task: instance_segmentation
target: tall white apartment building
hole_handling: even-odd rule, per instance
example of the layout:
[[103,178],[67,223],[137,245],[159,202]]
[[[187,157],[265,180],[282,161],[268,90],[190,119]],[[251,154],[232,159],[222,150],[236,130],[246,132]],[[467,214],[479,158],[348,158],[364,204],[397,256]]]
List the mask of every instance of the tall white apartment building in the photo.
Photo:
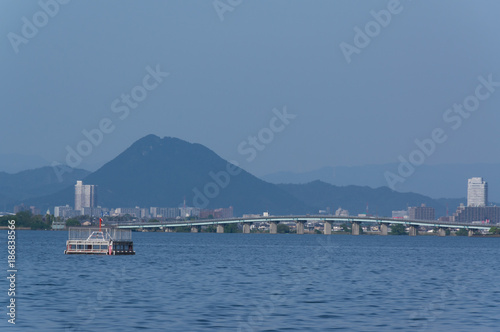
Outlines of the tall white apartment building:
[[467,206],[472,207],[480,207],[488,205],[488,186],[486,182],[480,177],[474,177],[468,180],[467,204]]
[[88,207],[86,208],[91,208],[96,207],[97,201],[97,194],[95,185],[83,185],[83,181],[77,181],[77,184],[75,186],[75,210],[83,212],[83,208]]

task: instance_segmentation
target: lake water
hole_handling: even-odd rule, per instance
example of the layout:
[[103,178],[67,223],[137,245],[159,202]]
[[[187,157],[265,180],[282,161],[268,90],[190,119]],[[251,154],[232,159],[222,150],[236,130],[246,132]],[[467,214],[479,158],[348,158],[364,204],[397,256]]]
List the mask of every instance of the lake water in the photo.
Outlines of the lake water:
[[[500,331],[500,238],[437,237],[320,235],[133,233],[136,256],[108,256],[64,255],[67,232],[17,231],[17,324],[12,330],[33,331],[260,331]],[[0,285],[0,298],[4,304],[0,330],[8,326],[6,312],[8,283],[4,277]],[[1,265],[7,276],[6,231],[1,231],[0,253]]]

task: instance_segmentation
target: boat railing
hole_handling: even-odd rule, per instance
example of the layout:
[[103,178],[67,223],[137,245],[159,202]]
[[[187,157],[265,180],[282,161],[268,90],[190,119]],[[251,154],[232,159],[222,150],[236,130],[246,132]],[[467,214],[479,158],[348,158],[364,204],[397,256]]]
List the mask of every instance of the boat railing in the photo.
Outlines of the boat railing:
[[119,229],[115,228],[103,227],[101,229],[93,227],[70,227],[68,230],[68,239],[71,240],[99,241],[130,241],[132,238],[132,234],[130,229]]

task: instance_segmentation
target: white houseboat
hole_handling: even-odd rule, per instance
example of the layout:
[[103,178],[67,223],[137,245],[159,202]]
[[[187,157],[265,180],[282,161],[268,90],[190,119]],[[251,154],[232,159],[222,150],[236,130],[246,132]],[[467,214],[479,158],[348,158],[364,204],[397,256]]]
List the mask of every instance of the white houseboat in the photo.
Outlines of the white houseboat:
[[90,254],[113,255],[134,255],[132,235],[130,230],[126,230],[114,228],[84,228],[76,227],[74,228],[69,228],[68,233],[69,238],[66,243],[66,247],[65,254]]

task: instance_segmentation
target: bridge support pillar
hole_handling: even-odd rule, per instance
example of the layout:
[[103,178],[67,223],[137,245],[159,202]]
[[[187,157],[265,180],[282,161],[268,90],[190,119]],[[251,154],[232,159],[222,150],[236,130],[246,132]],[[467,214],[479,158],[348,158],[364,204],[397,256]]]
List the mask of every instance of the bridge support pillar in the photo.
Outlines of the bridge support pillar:
[[306,222],[305,220],[297,220],[296,223],[296,233],[299,234],[304,234],[304,226]]
[[380,224],[380,235],[386,236],[387,234],[388,236],[388,224],[384,223]]
[[224,233],[224,225],[220,224],[217,224],[217,233]]
[[327,235],[331,235],[332,233],[332,222],[330,221],[324,221],[324,234]]
[[443,237],[447,236],[446,235],[446,228],[440,227],[438,230],[438,236]]
[[191,233],[198,233],[200,230],[200,226],[191,226]]
[[277,234],[277,224],[280,222],[274,221],[270,221],[270,234]]
[[474,231],[471,229],[469,229],[468,232],[468,236],[471,237],[474,235]]
[[174,229],[171,227],[165,227],[164,232],[174,232]]
[[409,236],[417,236],[418,234],[418,226],[412,225],[409,228]]
[[354,222],[353,220],[352,225],[352,235],[359,235],[360,233],[360,223],[358,222]]
[[252,223],[243,223],[243,233],[248,234],[250,233],[250,227]]

